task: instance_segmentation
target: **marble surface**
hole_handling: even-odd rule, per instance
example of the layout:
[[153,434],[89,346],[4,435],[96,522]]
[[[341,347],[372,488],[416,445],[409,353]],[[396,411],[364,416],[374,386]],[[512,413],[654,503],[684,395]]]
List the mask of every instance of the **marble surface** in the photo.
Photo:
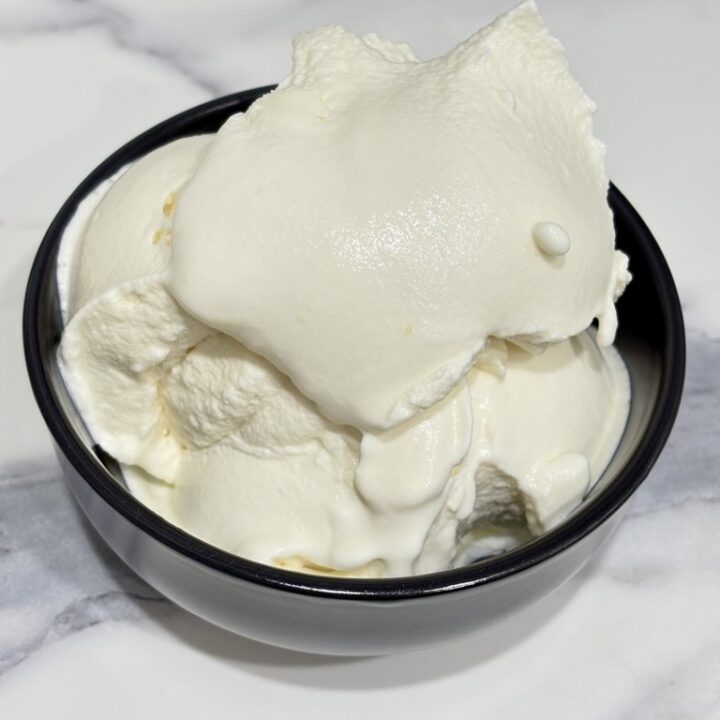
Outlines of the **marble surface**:
[[418,719],[450,711],[458,717],[537,717],[605,719],[720,718],[720,408],[720,250],[717,244],[716,200],[720,147],[714,139],[720,116],[719,4],[712,2],[540,2],[547,23],[564,44],[574,73],[597,102],[596,131],[608,144],[608,172],[645,217],[666,252],[683,297],[689,334],[687,389],[675,431],[650,478],[632,500],[624,523],[601,555],[574,580],[548,599],[476,636],[441,648],[396,657],[342,660],[288,653],[228,635],[175,608],[127,570],[94,535],[75,507],[63,483],[25,376],[20,339],[20,311],[25,278],[43,231],[69,191],[108,153],[153,122],[213,96],[278,80],[288,70],[291,35],[319,24],[338,23],[410,42],[424,58],[440,53],[509,6],[506,1],[380,2],[184,0],[4,0],[0,5],[0,259],[0,332],[4,339],[0,378],[0,717],[9,719],[46,717],[123,718],[161,712],[163,717],[367,717],[371,713]]

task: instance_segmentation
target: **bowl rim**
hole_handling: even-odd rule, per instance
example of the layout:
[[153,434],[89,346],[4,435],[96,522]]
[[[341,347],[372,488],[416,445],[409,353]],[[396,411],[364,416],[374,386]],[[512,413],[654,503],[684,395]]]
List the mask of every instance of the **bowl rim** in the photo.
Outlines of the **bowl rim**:
[[624,504],[649,473],[666,442],[678,412],[684,381],[686,356],[684,326],[679,297],[667,263],[650,230],[622,193],[610,182],[608,198],[615,214],[622,214],[624,221],[646,246],[650,273],[658,285],[665,342],[661,352],[664,360],[656,407],[636,449],[608,486],[557,527],[517,549],[463,567],[415,576],[377,579],[340,578],[305,574],[254,562],[215,547],[173,525],[142,504],[115,480],[77,435],[66,419],[44,367],[40,343],[41,291],[49,270],[55,272],[55,263],[48,267],[66,226],[80,202],[94,187],[122,166],[161,145],[193,132],[189,127],[238,112],[276,86],[271,85],[229,94],[183,111],[154,126],[123,145],[100,164],[74,190],[50,224],[39,247],[28,279],[23,310],[23,340],[27,370],[38,406],[59,450],[95,493],[134,526],[177,553],[208,568],[243,581],[286,592],[348,600],[379,601],[405,600],[458,591],[496,582],[544,563],[589,535]]

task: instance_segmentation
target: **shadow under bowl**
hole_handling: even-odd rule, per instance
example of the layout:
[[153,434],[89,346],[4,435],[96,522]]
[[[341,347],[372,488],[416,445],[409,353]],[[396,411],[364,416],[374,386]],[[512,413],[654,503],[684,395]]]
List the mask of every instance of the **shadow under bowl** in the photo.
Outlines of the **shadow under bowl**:
[[188,110],[148,130],[109,157],[78,186],[52,222],[39,248],[27,285],[23,323],[26,362],[35,397],[54,441],[58,456],[77,501],[101,536],[134,571],[178,605],[220,626],[256,640],[300,651],[354,655],[382,654],[429,646],[463,636],[549,593],[573,576],[590,558],[618,524],[625,503],[647,475],[665,444],[676,416],[682,392],[685,366],[684,328],[679,299],[670,271],[650,231],[624,196],[611,184],[608,197],[614,216],[618,247],[630,256],[633,281],[617,305],[620,326],[616,343],[626,363],[631,377],[632,397],[628,423],[619,447],[606,472],[579,507],[563,524],[522,547],[457,569],[412,577],[376,580],[317,577],[265,566],[219,550],[175,527],[144,506],[127,491],[113,461],[94,446],[66,390],[57,366],[57,349],[63,329],[56,282],[57,254],[62,235],[82,198],[119,169],[160,146],[184,136],[216,131],[231,114],[244,111],[271,86],[230,95]]

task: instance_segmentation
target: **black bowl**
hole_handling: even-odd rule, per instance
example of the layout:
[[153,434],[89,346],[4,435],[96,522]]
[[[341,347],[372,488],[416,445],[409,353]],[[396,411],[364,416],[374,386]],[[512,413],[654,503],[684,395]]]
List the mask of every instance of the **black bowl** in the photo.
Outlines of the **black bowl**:
[[556,529],[515,550],[457,569],[413,577],[373,580],[315,577],[262,565],[219,550],[173,526],[140,503],[127,491],[112,461],[94,447],[66,391],[57,367],[56,352],[62,329],[56,283],[56,260],[62,234],[80,201],[103,180],[128,163],[173,140],[185,136],[216,131],[231,114],[245,111],[253,101],[273,88],[267,87],[234,94],[190,109],[150,129],[110,156],[74,190],[51,224],[38,251],[27,286],[23,323],[27,368],[38,405],[54,439],[58,456],[77,501],[100,534],[125,562],[166,597],[211,622],[257,640],[304,651],[340,654],[373,654],[400,651],[439,643],[468,633],[544,595],[561,585],[582,567],[620,521],[622,507],[653,466],[671,430],[681,398],[685,364],[684,327],[678,295],[666,262],[646,225],[618,189],[611,185],[608,199],[614,213],[618,247],[629,255],[634,279],[617,305],[620,323],[617,344],[629,368],[632,386],[630,417],[620,445],[607,471],[578,509]]

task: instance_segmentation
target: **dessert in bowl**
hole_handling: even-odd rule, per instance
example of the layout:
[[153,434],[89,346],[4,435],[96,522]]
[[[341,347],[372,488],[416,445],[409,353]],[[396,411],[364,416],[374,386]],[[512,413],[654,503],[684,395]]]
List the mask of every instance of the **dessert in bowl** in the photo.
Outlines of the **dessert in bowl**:
[[[363,654],[389,652],[450,640],[521,606],[568,579],[611,532],[621,513],[616,512],[648,472],[667,437],[679,402],[684,368],[683,332],[677,292],[651,233],[616,189],[610,188],[617,249],[630,255],[634,279],[617,303],[617,346],[629,373],[631,398],[616,404],[606,402],[609,394],[621,398],[625,375],[613,351],[598,350],[593,332],[584,332],[593,317],[599,316],[599,344],[608,344],[616,330],[614,300],[628,280],[621,255],[613,247],[613,232],[601,175],[584,170],[588,155],[594,163],[600,151],[584,123],[589,103],[581,114],[576,141],[581,150],[560,164],[555,214],[527,212],[527,206],[553,204],[551,187],[504,215],[514,224],[520,216],[524,243],[518,248],[524,269],[511,287],[516,294],[528,285],[529,300],[519,304],[520,315],[535,301],[536,315],[522,315],[520,326],[476,310],[485,306],[462,283],[451,300],[452,316],[432,292],[446,298],[447,283],[435,280],[422,286],[431,291],[424,316],[411,303],[401,303],[405,315],[392,312],[382,293],[389,286],[398,298],[392,277],[408,278],[421,265],[437,260],[432,254],[403,258],[393,233],[375,233],[385,240],[383,257],[394,275],[380,285],[375,304],[366,302],[362,312],[372,320],[353,313],[353,299],[362,294],[346,271],[368,261],[367,238],[358,245],[356,232],[320,233],[312,226],[313,237],[329,238],[323,249],[298,232],[297,216],[284,209],[280,221],[293,224],[302,253],[288,243],[264,197],[268,186],[258,180],[257,165],[278,143],[263,144],[268,138],[249,122],[289,122],[283,133],[297,132],[298,116],[282,112],[283,98],[292,104],[306,101],[311,72],[296,72],[265,104],[244,116],[237,115],[265,96],[270,88],[228,96],[165,121],[112,155],[76,190],[47,231],[28,285],[24,326],[28,367],[40,407],[53,434],[72,489],[99,531],[134,570],[177,603],[233,631],[264,641],[308,651]],[[268,426],[282,434],[285,418],[303,413],[301,426],[313,425],[316,415],[324,424],[311,447],[336,447],[339,434],[348,434],[347,447],[361,449],[347,464],[355,471],[358,488],[352,488],[381,521],[369,531],[340,500],[329,507],[347,521],[329,541],[310,543],[307,531],[292,535],[298,505],[270,504],[265,500],[244,517],[241,503],[255,501],[246,483],[234,506],[226,501],[233,478],[222,476],[215,490],[196,486],[211,475],[196,470],[184,479],[170,471],[178,456],[195,451],[196,435],[183,433],[184,417],[199,416],[196,404],[217,393],[202,382],[214,375],[208,357],[228,359],[240,344],[256,378],[289,378],[286,385],[272,386],[274,398],[299,392],[312,402],[300,407],[280,403],[280,418],[260,427],[262,438]],[[200,136],[225,126],[188,185],[153,198],[172,226],[153,228],[150,244],[154,257],[170,252],[154,270],[163,275],[153,285],[145,269],[139,276],[114,277],[103,287],[102,272],[88,272],[87,282],[67,282],[63,270],[72,265],[63,237],[96,238],[87,245],[107,258],[96,213],[105,198],[119,195],[122,181],[135,173],[134,189],[165,176],[156,169],[140,177],[141,166],[170,148],[195,146],[201,153],[208,141]],[[162,383],[141,386],[157,396],[157,386],[175,382],[179,394],[162,400],[162,416],[174,418],[170,427],[123,412],[138,385],[123,385],[129,374],[134,382],[148,369],[158,377],[151,362],[120,359],[127,345],[152,345],[160,330],[130,335],[124,346],[116,340],[127,328],[137,328],[138,310],[171,308],[177,317],[189,316],[179,334],[186,333],[180,362],[168,368]],[[486,457],[497,446],[480,445],[474,433],[490,421],[494,443],[538,412],[530,426],[546,446],[557,437],[567,438],[562,462],[542,465],[546,485],[519,469],[514,476],[494,461],[493,472],[479,475],[474,463],[470,480],[463,480],[463,463],[472,455]],[[391,63],[393,72],[417,72],[422,64],[376,38],[356,38],[333,31],[332,42],[321,33],[307,41],[326,54],[337,48],[367,49]],[[254,197],[255,205],[220,211],[212,203],[227,200],[214,178],[228,174],[223,164],[233,146],[244,150],[232,163],[245,182],[239,197]],[[588,414],[598,416],[586,434],[591,437],[614,413],[610,436],[594,462],[589,459],[597,446],[578,452],[582,441],[553,425],[559,407],[575,432]],[[561,193],[569,177],[575,187],[572,164],[579,155],[580,177],[593,188],[590,215],[598,220],[583,234],[575,218],[576,205]],[[420,203],[415,215],[433,221],[465,213],[463,226],[483,222],[465,195],[454,195],[448,211],[447,194],[433,207]],[[224,244],[237,243],[236,225],[271,228],[238,264]],[[194,204],[215,218],[233,215],[236,226],[213,228],[214,245],[191,240],[200,236]],[[254,454],[248,450],[254,426],[243,419],[242,432],[227,424],[227,415],[207,413],[233,439],[233,453]],[[377,176],[377,166],[363,164],[367,146],[354,135],[353,152],[362,151],[354,161],[346,149],[325,153],[330,164],[343,155],[356,174]],[[156,504],[149,492],[176,493],[174,485],[187,490],[185,520],[170,517],[161,497]],[[438,107],[430,91],[438,87],[438,72],[429,79],[413,77],[412,111],[420,113],[419,97],[427,93],[428,116]],[[306,282],[309,256],[314,268],[339,243],[356,250]],[[322,174],[327,184],[319,184],[325,198],[334,175],[294,146],[308,173]],[[333,121],[334,97],[326,94],[323,108],[309,106],[318,127]],[[498,22],[526,27],[537,15],[527,4]],[[501,526],[512,507],[530,533],[523,539]],[[343,276],[333,302],[318,303],[318,286],[325,293],[333,273]],[[564,289],[551,312],[538,301],[559,281]],[[348,351],[359,371],[349,378],[338,363],[338,348]],[[522,434],[502,458],[520,458],[531,444]],[[526,376],[534,374],[557,379],[543,385],[548,392],[537,396]],[[283,175],[285,197],[297,183],[298,159]],[[407,427],[431,428],[419,442],[395,451],[412,434]],[[512,98],[500,92],[498,111],[523,114]],[[216,491],[215,505],[192,527],[193,513]],[[383,186],[370,193],[374,211],[392,194]],[[440,479],[419,483],[425,494],[417,492],[413,480],[431,468]],[[338,191],[342,206],[355,218],[359,212],[348,195]],[[304,473],[284,469],[287,487],[302,481]],[[552,405],[570,389],[578,398],[577,404]],[[497,488],[498,477],[510,476],[489,503],[482,490]],[[221,375],[225,386],[244,388],[236,378],[247,373]],[[508,495],[509,501],[494,515],[481,511]],[[523,413],[502,419],[509,398]],[[607,382],[597,390],[584,378],[601,374]],[[487,421],[488,401],[495,393],[499,410]],[[246,318],[225,312],[227,308],[252,307]],[[471,495],[451,498],[451,481]],[[322,514],[309,528],[324,538]],[[558,51],[542,28],[529,30]],[[172,342],[156,353],[162,360],[173,355]],[[195,408],[189,415],[171,415],[181,405]],[[494,37],[485,30],[481,58]],[[283,481],[281,469],[261,486]],[[122,267],[123,258],[109,263],[110,275]],[[458,542],[462,522],[472,516],[462,541]],[[555,461],[558,450],[532,460]],[[472,43],[461,46],[463,57],[472,56]],[[264,468],[277,459],[247,461]],[[397,382],[401,374],[427,382]],[[435,198],[442,184],[428,178]],[[421,254],[429,241],[412,239]],[[112,223],[112,205],[106,205],[103,217]],[[407,477],[393,486],[391,480],[407,469]],[[264,175],[275,185],[277,166]],[[218,289],[230,295],[206,302]],[[228,531],[234,513],[244,520]],[[343,225],[330,211],[331,229]],[[457,252],[468,266],[468,255],[464,245]],[[591,257],[571,271],[574,258]],[[500,308],[501,293],[486,302]],[[57,350],[66,320],[69,320],[60,353]],[[503,553],[471,561],[492,549]],[[436,144],[457,147],[457,137]],[[434,178],[444,171],[437,163],[432,166]],[[486,269],[484,286],[489,287],[492,269]],[[351,332],[342,326],[343,317],[352,321]],[[421,168],[411,167],[411,177],[422,176]],[[412,516],[404,534],[396,529]],[[378,318],[393,318],[377,330]],[[211,468],[204,454],[198,467]],[[398,112],[385,97],[386,111]],[[102,263],[88,262],[88,268],[104,268]],[[575,362],[584,353],[595,360]],[[447,97],[463,97],[457,87]],[[446,332],[443,317],[454,320]],[[248,132],[257,141],[245,146]],[[345,577],[347,575],[378,575],[382,577]],[[541,463],[526,463],[535,472]],[[347,110],[347,97],[337,100]],[[303,208],[311,199],[301,194]],[[393,143],[382,149],[392,155]]]

